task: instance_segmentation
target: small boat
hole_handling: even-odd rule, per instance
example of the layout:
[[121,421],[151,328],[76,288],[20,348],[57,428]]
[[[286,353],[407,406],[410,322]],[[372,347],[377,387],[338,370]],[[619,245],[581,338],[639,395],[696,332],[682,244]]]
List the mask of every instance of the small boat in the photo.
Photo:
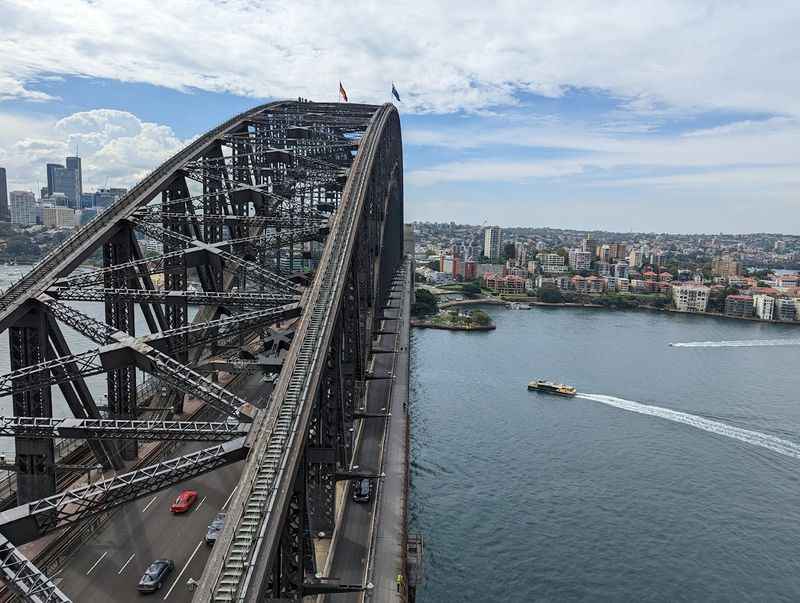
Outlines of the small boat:
[[578,393],[575,387],[567,385],[555,383],[540,379],[528,383],[528,391],[535,391],[549,394],[569,397],[573,397]]
[[531,308],[530,304],[519,302],[511,302],[509,306],[510,309],[517,310],[530,310]]

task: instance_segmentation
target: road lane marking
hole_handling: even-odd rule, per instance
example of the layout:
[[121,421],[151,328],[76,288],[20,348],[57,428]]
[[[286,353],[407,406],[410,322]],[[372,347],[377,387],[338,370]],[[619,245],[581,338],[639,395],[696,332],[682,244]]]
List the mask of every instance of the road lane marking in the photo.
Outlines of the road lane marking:
[[143,513],[147,511],[152,504],[158,499],[158,495],[156,496],[154,496],[150,501],[142,510]]
[[133,553],[123,565],[118,572],[118,575],[120,575],[128,565],[135,556],[135,553]]
[[103,559],[107,556],[108,552],[104,552],[85,574],[89,575]]
[[223,512],[230,502],[236,490],[236,487],[234,487],[230,494],[223,505],[221,509]]
[[198,504],[196,508],[195,507],[195,512],[199,510],[203,503],[204,503],[206,499],[205,495]]
[[163,601],[167,599],[175,587],[178,583],[194,557],[203,543],[202,539],[198,544],[189,558],[181,571],[173,583],[169,590],[163,598]]

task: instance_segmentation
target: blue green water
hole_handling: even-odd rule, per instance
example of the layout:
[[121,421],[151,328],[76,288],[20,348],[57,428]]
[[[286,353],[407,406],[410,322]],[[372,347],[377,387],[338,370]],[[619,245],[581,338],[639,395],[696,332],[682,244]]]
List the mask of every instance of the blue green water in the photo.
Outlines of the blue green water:
[[[490,307],[498,328],[489,334],[415,330],[412,335],[412,529],[424,533],[426,548],[425,582],[419,593],[419,601],[800,601],[800,461],[799,346],[671,347],[669,343],[800,339],[800,328],[657,313],[562,309],[506,310]],[[546,377],[576,385],[580,392],[595,394],[594,399],[560,399],[526,391],[528,379]]]

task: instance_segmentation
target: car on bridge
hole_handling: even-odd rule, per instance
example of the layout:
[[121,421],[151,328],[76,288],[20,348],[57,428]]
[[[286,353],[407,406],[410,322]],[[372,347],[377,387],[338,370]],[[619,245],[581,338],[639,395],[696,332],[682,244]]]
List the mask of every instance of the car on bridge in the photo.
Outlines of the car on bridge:
[[174,569],[174,561],[167,559],[157,559],[147,569],[137,585],[137,590],[146,593],[151,593],[161,589],[164,583]]
[[217,514],[208,527],[207,533],[205,537],[205,543],[211,547],[216,541],[223,528],[226,515],[226,513],[217,513]]
[[366,478],[352,480],[352,497],[355,502],[369,502],[371,495],[371,480]]
[[193,490],[183,490],[172,504],[170,508],[171,512],[175,514],[185,513],[191,509],[198,497],[198,493]]

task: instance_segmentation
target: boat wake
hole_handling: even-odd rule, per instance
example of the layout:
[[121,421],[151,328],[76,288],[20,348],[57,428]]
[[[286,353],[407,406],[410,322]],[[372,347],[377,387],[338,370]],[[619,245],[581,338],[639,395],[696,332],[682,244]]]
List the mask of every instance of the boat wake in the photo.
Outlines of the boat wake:
[[695,348],[716,348],[739,347],[760,347],[783,346],[795,346],[800,345],[800,339],[794,339],[786,338],[784,339],[754,340],[708,341],[685,342],[671,343],[670,347]]
[[724,423],[708,419],[695,415],[662,407],[649,405],[612,396],[584,393],[579,393],[578,397],[597,402],[621,409],[641,414],[653,416],[687,425],[705,431],[738,440],[745,443],[771,450],[780,454],[800,459],[800,444],[759,432],[740,428]]

